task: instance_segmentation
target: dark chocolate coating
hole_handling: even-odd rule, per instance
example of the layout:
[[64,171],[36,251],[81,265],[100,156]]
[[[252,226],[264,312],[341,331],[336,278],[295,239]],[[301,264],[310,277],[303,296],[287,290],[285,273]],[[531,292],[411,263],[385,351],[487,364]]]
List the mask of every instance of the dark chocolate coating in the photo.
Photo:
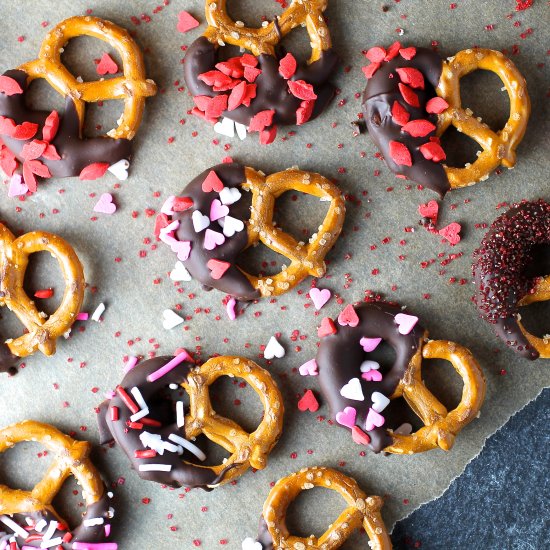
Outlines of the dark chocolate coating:
[[[246,228],[242,231],[235,233],[231,238],[227,237],[224,243],[210,251],[203,247],[206,230],[196,233],[192,221],[192,214],[194,210],[200,210],[203,215],[209,216],[212,201],[219,198],[218,192],[213,191],[208,193],[202,192],[202,183],[212,169],[223,182],[225,187],[238,187],[242,195],[240,200],[229,206],[229,215],[246,223],[250,217],[249,206],[245,196],[245,192],[241,186],[246,180],[244,167],[238,164],[221,164],[206,170],[189,183],[179,195],[189,197],[194,201],[193,207],[184,212],[177,212],[172,215],[172,220],[177,220],[181,223],[176,233],[177,240],[191,242],[191,252],[189,258],[183,263],[193,277],[208,288],[215,288],[233,296],[240,300],[249,301],[261,298],[259,293],[236,265],[240,253],[248,246],[248,236]],[[216,280],[211,277],[211,273],[206,264],[211,258],[229,262],[231,266],[220,279]],[[222,233],[222,228],[216,221],[210,223],[209,229]]]
[[[338,333],[322,337],[316,358],[322,392],[329,405],[331,417],[337,425],[349,430],[336,422],[336,414],[348,407],[354,407],[357,412],[355,424],[365,432],[365,422],[369,409],[373,405],[370,397],[376,390],[387,397],[392,395],[403,377],[413,356],[417,351],[425,331],[419,322],[408,335],[401,335],[394,320],[397,313],[404,313],[400,307],[383,303],[362,303],[354,308],[360,320],[356,327],[342,326],[335,321]],[[381,338],[395,350],[395,362],[388,370],[382,371],[383,377],[380,382],[368,381],[361,377],[360,365],[370,357],[364,350],[360,344],[361,337],[374,338]],[[367,432],[372,442],[367,446],[377,454],[393,441],[387,430],[387,425]],[[353,378],[359,378],[365,401],[360,401],[347,399],[340,394],[340,389]],[[409,421],[404,417],[403,422]]]
[[[109,540],[105,534],[105,525],[110,523],[112,519],[109,516],[109,509],[112,503],[105,492],[101,499],[87,507],[86,511],[82,518],[82,523],[73,530],[70,530],[72,537],[70,541],[54,547],[66,550],[70,550],[74,542],[97,543],[107,542]],[[36,524],[43,519],[49,523],[51,521],[59,521],[59,519],[48,511],[42,511],[26,514],[15,514],[9,517],[23,528],[27,527],[26,518],[31,518]],[[104,524],[89,526],[85,526],[83,522],[87,519],[94,519],[96,518],[104,518]],[[13,533],[7,527],[0,523],[0,542],[5,535],[13,536]],[[38,539],[36,540],[24,543],[24,547],[40,548],[42,540]],[[53,539],[60,537],[62,538],[67,532],[57,529],[51,537]],[[38,534],[34,531],[29,531],[29,535]],[[22,538],[15,539],[20,543]],[[42,531],[42,535],[47,528],[47,527]]]
[[[242,105],[232,111],[224,111],[223,116],[248,126],[254,115],[263,110],[275,110],[273,124],[290,125],[296,124],[296,112],[302,101],[289,92],[287,81],[279,73],[279,61],[285,54],[274,56],[263,54],[258,57],[259,62],[258,67],[263,72],[256,78],[257,92],[249,107]],[[303,80],[313,86],[317,97],[310,120],[318,117],[335,95],[335,88],[328,81],[338,66],[338,58],[334,50],[330,49],[322,52],[319,60],[305,66],[300,64],[291,80]],[[199,75],[215,69],[215,65],[220,61],[218,49],[203,36],[191,44],[186,53],[184,67],[184,79],[192,96],[206,96],[213,97],[225,92],[214,92],[211,87],[198,79]]]
[[[425,136],[416,138],[405,132],[393,120],[391,112],[394,101],[398,101],[410,114],[410,120],[425,119],[437,126],[437,115],[426,113],[426,101],[436,96],[435,89],[438,84],[442,70],[442,60],[438,54],[425,48],[417,48],[417,54],[409,61],[398,55],[388,62],[383,62],[372,78],[368,80],[362,99],[362,108],[368,131],[370,136],[382,154],[387,165],[395,174],[404,175],[410,180],[435,191],[442,197],[450,188],[448,179],[442,164],[425,158],[419,150],[420,146],[428,142],[430,137],[435,136],[436,132],[434,131]],[[425,79],[425,90],[413,89],[419,98],[420,108],[413,107],[405,102],[398,87],[400,81],[396,68],[413,67],[422,72]],[[398,141],[406,145],[412,155],[412,167],[399,165],[394,162],[389,151],[390,141]]]
[[481,317],[493,325],[496,333],[510,348],[523,357],[534,360],[540,355],[530,344],[518,325],[517,318],[519,311],[518,302],[533,290],[537,277],[548,275],[550,255],[550,204],[542,200],[532,202],[525,202],[515,206],[496,219],[473,255],[473,271],[476,287],[476,293],[473,299]]
[[[183,455],[166,451],[161,455],[151,458],[135,458],[134,451],[145,449],[139,437],[143,431],[160,435],[164,441],[169,441],[168,436],[173,433],[181,437],[185,437],[183,431],[177,427],[176,418],[170,399],[162,395],[162,390],[170,384],[180,384],[186,380],[190,370],[196,366],[189,362],[183,362],[167,374],[154,382],[148,382],[146,377],[169,362],[173,357],[159,357],[142,362],[128,372],[120,384],[129,394],[132,387],[137,387],[148,405],[150,411],[149,418],[162,422],[161,428],[146,425],[140,430],[128,428],[127,423],[133,414],[124,403],[118,394],[109,401],[104,402],[100,407],[99,421],[100,441],[103,445],[113,440],[120,445],[140,478],[178,488],[182,486],[192,488],[198,487],[208,490],[213,486],[221,482],[227,470],[224,470],[218,477],[211,469],[182,462],[186,460],[198,460],[185,449]],[[172,466],[171,472],[139,472],[139,464],[168,464]],[[109,408],[113,406],[119,407],[119,421],[112,421]]]
[[266,522],[263,516],[261,516],[259,524],[258,532],[258,536],[256,540],[262,544],[262,550],[274,550],[274,544],[273,539],[270,533]]
[[16,367],[20,360],[20,358],[12,354],[9,348],[6,344],[2,343],[0,346],[0,373],[7,373],[13,375],[17,373]]
[[[131,142],[126,139],[115,139],[108,137],[85,138],[80,136],[80,125],[75,106],[73,100],[68,96],[66,100],[64,113],[59,113],[60,119],[59,129],[52,142],[61,158],[57,160],[40,159],[49,169],[52,176],[57,178],[78,176],[85,167],[95,162],[106,163],[112,165],[123,159],[129,160],[131,156]],[[24,160],[21,156],[22,147],[34,139],[42,139],[41,129],[50,112],[33,110],[26,106],[26,93],[28,86],[28,78],[25,72],[18,70],[10,70],[3,74],[16,80],[23,89],[23,93],[10,96],[0,92],[0,115],[12,119],[18,124],[25,122],[37,123],[39,127],[37,134],[30,140],[17,140],[4,135],[0,135],[3,142],[15,155],[20,162]]]

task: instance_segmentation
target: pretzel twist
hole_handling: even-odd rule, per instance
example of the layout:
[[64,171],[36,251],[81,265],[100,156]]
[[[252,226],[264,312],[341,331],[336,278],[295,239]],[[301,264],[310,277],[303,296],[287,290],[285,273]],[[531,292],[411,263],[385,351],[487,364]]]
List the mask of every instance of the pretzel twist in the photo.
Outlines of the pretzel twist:
[[[38,59],[21,65],[19,69],[27,73],[30,81],[39,78],[45,78],[51,86],[63,96],[70,96],[74,102],[79,119],[81,130],[84,124],[86,103],[108,100],[124,100],[125,106],[118,127],[108,132],[108,136],[117,139],[121,138],[132,139],[140,125],[146,97],[156,95],[156,85],[152,80],[146,79],[143,58],[140,49],[126,30],[108,21],[90,16],[75,16],[61,22],[47,34],[41,48]],[[69,40],[84,35],[94,37],[109,43],[122,57],[124,76],[96,81],[80,82],[69,71],[61,61],[61,52]]]
[[[518,305],[525,306],[537,302],[542,302],[550,300],[550,275],[548,276],[539,278],[534,288],[532,293],[528,294],[520,300]],[[542,338],[537,337],[527,331],[518,319],[518,324],[521,330],[530,343],[538,352],[541,358],[550,359],[550,337],[546,336]]]
[[[263,297],[282,294],[309,275],[319,278],[326,273],[325,257],[336,241],[341,231],[345,214],[345,202],[338,187],[319,174],[290,169],[266,176],[248,167],[245,170],[246,181],[242,187],[252,193],[251,217],[248,223],[248,247],[260,242],[275,252],[290,260],[290,264],[277,274],[263,277],[256,277],[242,270],[254,288],[258,289]],[[275,200],[290,189],[317,197],[324,201],[330,201],[328,212],[317,232],[310,239],[308,244],[296,241],[294,237],[278,228],[273,223]]]
[[[439,117],[437,132],[440,137],[452,125],[460,132],[474,139],[483,149],[475,162],[462,168],[444,166],[451,188],[464,187],[487,179],[491,172],[501,165],[511,169],[516,163],[515,149],[524,136],[530,113],[530,101],[525,80],[513,63],[500,52],[487,49],[468,49],[459,52],[454,56],[443,63],[439,84],[436,90],[437,94],[448,102],[449,106]],[[463,108],[460,91],[460,79],[476,70],[487,70],[495,73],[502,81],[507,91],[510,102],[510,115],[504,128],[496,132],[492,130],[468,109]]]
[[[422,340],[417,351],[411,360],[406,373],[391,398],[403,397],[411,408],[424,424],[422,428],[410,435],[391,433],[394,442],[383,450],[386,452],[400,454],[409,454],[427,451],[437,447],[447,451],[452,448],[456,435],[477,416],[484,399],[486,386],[483,374],[477,362],[469,350],[453,342],[441,340],[429,340],[424,345]],[[464,382],[461,400],[457,407],[449,412],[446,408],[428,389],[423,382],[421,370],[422,359],[437,359],[443,359],[450,362]]]
[[205,8],[206,18],[209,25],[203,35],[213,44],[223,46],[227,43],[247,49],[257,56],[262,54],[275,55],[275,47],[283,37],[298,26],[305,26],[309,35],[312,51],[309,63],[317,61],[321,56],[321,52],[331,48],[330,34],[324,18],[323,13],[327,6],[329,0],[291,0],[290,6],[275,20],[259,28],[246,27],[242,22],[237,23],[230,18],[227,12],[226,0],[206,0]]
[[[72,247],[59,236],[44,232],[30,232],[16,239],[4,225],[0,224],[0,306],[7,306],[25,326],[29,333],[6,342],[11,352],[18,357],[25,357],[39,350],[47,356],[55,353],[56,339],[65,334],[75,321],[83,301],[85,283],[82,265]],[[59,262],[65,282],[64,294],[58,309],[46,320],[45,315],[39,312],[34,303],[28,296],[24,289],[25,272],[27,268],[30,254],[47,251]]]
[[[223,356],[211,359],[189,374],[186,382],[180,384],[190,396],[190,407],[185,419],[185,434],[187,439],[194,439],[201,434],[222,447],[232,455],[219,466],[203,466],[213,471],[218,476],[225,471],[223,481],[219,484],[224,484],[240,476],[250,467],[261,469],[266,468],[268,455],[280,437],[282,430],[284,409],[282,395],[270,374],[250,360],[238,357]],[[249,434],[235,422],[216,413],[210,400],[209,387],[221,376],[227,376],[241,378],[253,388],[259,396],[264,409],[263,418],[256,430]]]
[[10,488],[4,485],[0,485],[0,514],[24,514],[47,511],[54,515],[58,520],[65,524],[51,503],[69,476],[73,475],[82,488],[82,494],[88,507],[102,499],[105,489],[99,473],[89,459],[91,445],[87,442],[77,441],[62,433],[52,426],[34,421],[27,420],[0,430],[0,453],[10,449],[18,443],[26,441],[38,442],[54,454],[54,460],[42,480],[30,491]]
[[[363,528],[369,536],[369,547],[373,550],[390,550],[391,543],[380,513],[384,501],[378,496],[367,496],[353,479],[336,470],[322,467],[305,468],[278,481],[269,493],[263,508],[263,516],[276,549],[292,549],[331,550],[339,548],[355,530]],[[347,503],[347,507],[324,533],[318,538],[312,535],[306,538],[291,535],[286,525],[286,516],[289,505],[295,500],[302,491],[310,489],[316,486],[330,489],[339,493]]]

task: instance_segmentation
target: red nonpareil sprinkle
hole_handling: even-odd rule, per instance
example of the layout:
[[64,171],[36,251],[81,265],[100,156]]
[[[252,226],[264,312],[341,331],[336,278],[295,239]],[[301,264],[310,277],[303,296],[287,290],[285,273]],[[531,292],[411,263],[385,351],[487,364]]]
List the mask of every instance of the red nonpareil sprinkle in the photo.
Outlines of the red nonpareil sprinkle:
[[193,206],[194,202],[192,198],[188,197],[175,197],[172,206],[172,210],[175,212],[182,212],[187,210]]
[[424,119],[419,119],[410,121],[402,127],[402,131],[407,133],[414,137],[424,137],[436,129],[435,125],[429,121]]
[[96,66],[96,70],[99,75],[114,74],[118,73],[119,69],[117,64],[111,57],[108,53],[104,53],[100,61]]
[[54,294],[54,290],[51,288],[47,289],[45,289],[37,290],[33,295],[37,298],[46,299],[52,297]]
[[398,86],[402,96],[406,103],[414,107],[420,107],[419,99],[417,95],[413,90],[403,83],[399,83]]
[[527,9],[531,7],[533,3],[533,0],[516,0],[516,11],[521,11]]
[[219,193],[223,189],[224,185],[218,176],[215,171],[211,170],[203,182],[201,187],[203,192],[207,193],[214,191]]
[[244,71],[242,63],[240,57],[234,57],[224,61],[220,62],[215,65],[216,69],[217,69],[226,75],[232,78],[239,79],[244,76]]
[[244,69],[244,77],[249,83],[253,83],[262,72],[260,69],[253,67],[246,66]]
[[199,26],[199,21],[194,18],[191,14],[186,11],[181,11],[178,15],[178,22],[176,27],[179,32],[185,33]]
[[401,45],[400,42],[396,41],[390,46],[384,59],[384,61],[388,62],[389,61],[396,57],[401,49]]
[[297,67],[297,62],[295,58],[291,53],[287,53],[280,61],[279,66],[279,72],[283,78],[287,79],[287,80],[291,78],[295,74]]
[[399,49],[399,53],[404,59],[409,60],[413,59],[415,56],[417,51],[415,47],[410,47],[406,48]]
[[412,166],[412,158],[410,152],[406,146],[402,143],[397,141],[390,141],[389,145],[389,149],[390,155],[392,159],[397,165],[404,166]]
[[140,409],[137,405],[123,388],[119,384],[115,390],[116,392],[122,400],[124,404],[128,407],[133,414],[139,413]]
[[445,160],[446,156],[445,152],[439,143],[434,141],[430,141],[420,146],[419,150],[424,157],[428,160],[432,160],[434,162],[439,162]]
[[272,143],[275,139],[277,134],[277,127],[278,126],[274,125],[269,128],[265,129],[260,132],[260,136],[259,138],[260,144],[264,145],[268,145]]
[[373,63],[381,63],[385,58],[387,53],[385,49],[378,46],[376,46],[369,49],[365,54],[366,58]]
[[153,449],[148,449],[146,450],[135,450],[134,453],[134,457],[140,459],[154,458],[157,456],[157,452]]
[[424,77],[421,71],[415,68],[411,67],[405,67],[403,68],[397,68],[396,70],[402,82],[409,85],[412,88],[419,89],[423,90],[425,86]]
[[364,74],[367,79],[368,80],[373,77],[373,76],[379,68],[381,64],[379,63],[371,63],[370,65],[362,67],[362,70]]
[[392,106],[392,118],[394,123],[400,126],[407,124],[410,118],[410,114],[407,110],[402,104],[395,100]]
[[259,132],[263,131],[266,127],[271,126],[273,122],[273,118],[275,114],[275,110],[265,110],[257,113],[251,120],[248,128],[249,132]]
[[154,233],[157,238],[159,238],[160,234],[160,230],[166,227],[170,224],[170,222],[167,215],[163,213],[157,215],[155,222]]
[[21,124],[16,126],[12,133],[10,137],[15,139],[24,141],[33,138],[36,134],[38,130],[39,125],[35,123],[28,122],[24,122]]
[[80,172],[79,177],[80,180],[86,181],[98,179],[104,175],[109,167],[109,163],[105,163],[97,162],[98,163],[93,163],[87,166]]
[[233,111],[241,105],[247,94],[247,82],[243,81],[235,87],[231,92],[228,99],[227,104],[227,111]]
[[16,80],[3,74],[0,78],[0,93],[4,93],[5,95],[10,96],[24,93],[23,90],[19,84]]
[[459,243],[461,239],[460,234],[461,229],[461,225],[457,222],[453,222],[445,227],[439,230],[438,234],[448,241],[453,246]]
[[37,159],[42,156],[48,146],[47,142],[39,140],[33,140],[23,146],[21,153],[22,158],[26,160],[32,160]]
[[312,100],[317,98],[312,85],[303,80],[298,80],[294,81],[288,81],[288,86],[292,95],[299,99],[304,100]]
[[312,390],[308,389],[298,403],[298,409],[303,412],[308,410],[312,412],[316,412],[319,408],[319,404]]
[[301,104],[296,113],[297,125],[301,125],[309,121],[313,112],[315,101],[310,101],[304,100]]
[[434,97],[429,100],[426,104],[426,111],[431,114],[439,114],[445,111],[449,106],[448,102],[444,99],[440,97]]
[[111,421],[113,421],[114,422],[119,420],[119,408],[115,406],[111,406],[110,409],[110,413]]
[[259,63],[258,58],[253,55],[249,53],[246,53],[241,56],[241,64],[245,67],[257,67],[258,63]]
[[318,337],[321,338],[333,334],[337,334],[337,328],[333,320],[328,317],[322,318],[321,324],[318,330]]
[[216,259],[211,259],[207,262],[207,266],[211,273],[211,277],[215,280],[219,280],[232,265],[228,262]]
[[54,110],[49,114],[44,123],[42,131],[42,136],[45,141],[50,142],[52,141],[57,133],[59,126],[59,116],[58,112]]

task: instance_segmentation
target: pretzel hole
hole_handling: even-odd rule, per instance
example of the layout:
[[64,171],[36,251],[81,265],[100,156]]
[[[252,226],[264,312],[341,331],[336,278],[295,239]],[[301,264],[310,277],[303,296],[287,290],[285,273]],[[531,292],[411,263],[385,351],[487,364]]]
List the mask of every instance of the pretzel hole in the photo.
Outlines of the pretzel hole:
[[82,515],[86,510],[86,504],[82,494],[82,489],[77,483],[74,477],[70,476],[65,482],[57,494],[52,503],[55,510],[68,525],[69,529],[72,530],[78,526],[82,521]]
[[411,424],[413,432],[419,430],[423,425],[420,419],[411,408],[410,406],[403,397],[397,397],[399,398],[392,399],[390,403],[382,413],[385,419],[384,427],[387,429],[395,430],[399,428],[404,424]]
[[273,251],[260,242],[256,245],[250,247],[239,254],[238,262],[238,266],[245,271],[260,277],[274,275],[280,272],[283,264],[288,266],[290,262],[287,258]]
[[13,489],[20,489],[26,491],[32,490],[36,484],[42,480],[56,455],[45,449],[43,445],[37,442],[20,442],[11,448],[0,454],[0,484],[5,485]]
[[34,110],[41,110],[45,111],[49,114],[53,109],[63,114],[65,107],[65,99],[44,79],[35,79],[30,84],[27,90],[26,95],[27,106]]
[[481,146],[472,138],[460,132],[453,126],[449,126],[449,128],[445,131],[441,137],[441,143],[447,157],[444,162],[447,166],[454,167],[463,167],[468,164],[473,164],[478,158],[478,154],[482,152]]
[[311,40],[305,27],[299,26],[285,36],[280,42],[278,46],[277,54],[282,58],[289,52],[295,57],[299,65],[306,66],[311,56]]
[[281,14],[281,10],[277,9],[277,13],[273,13],[275,6],[272,0],[227,0],[227,11],[230,18],[236,22],[243,22],[247,27],[257,28],[261,27],[264,21],[270,22],[276,16]]
[[536,302],[524,307],[520,308],[521,322],[524,328],[531,334],[540,338],[545,337],[550,334],[550,301],[546,301],[544,302]]
[[425,385],[440,402],[449,410],[455,409],[459,404],[461,400],[463,387],[463,380],[457,373],[451,363],[442,359],[424,359],[422,363],[422,379]]
[[[48,316],[52,314],[57,310],[61,303],[65,288],[65,284],[62,272],[58,263],[49,252],[44,252],[35,253],[30,255],[27,269],[25,273],[24,282],[24,289],[30,299],[34,302],[38,311],[46,313]],[[34,296],[35,292],[42,290],[46,290],[51,288],[55,291],[51,298],[38,298]]]

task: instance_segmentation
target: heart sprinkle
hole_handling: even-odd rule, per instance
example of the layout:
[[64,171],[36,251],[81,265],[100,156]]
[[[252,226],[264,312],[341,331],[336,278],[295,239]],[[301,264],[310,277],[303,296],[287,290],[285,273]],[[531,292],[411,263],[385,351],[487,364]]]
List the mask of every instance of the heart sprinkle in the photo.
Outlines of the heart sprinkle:
[[207,263],[208,268],[211,272],[211,277],[215,280],[219,280],[232,265],[228,262],[216,259],[210,259]]
[[408,335],[419,321],[418,317],[406,314],[400,313],[395,316],[395,321],[398,326],[398,332],[403,335]]
[[326,317],[322,319],[321,324],[318,330],[318,337],[320,338],[337,333],[337,329],[335,323],[331,318]]
[[371,396],[372,403],[372,407],[376,412],[380,413],[390,404],[390,399],[378,391],[374,391]]
[[174,281],[183,281],[187,282],[193,280],[190,274],[181,261],[177,261],[174,268],[170,273],[170,279]]
[[308,389],[298,403],[298,409],[303,412],[307,410],[312,412],[316,412],[319,408],[319,404],[312,390]]
[[264,358],[269,360],[275,358],[282,358],[285,354],[285,350],[281,344],[280,344],[275,336],[272,336],[269,341],[264,350]]
[[354,407],[347,407],[342,411],[338,412],[336,415],[336,421],[340,424],[351,429],[352,429],[355,424],[357,411]]
[[117,208],[113,201],[113,196],[109,193],[103,193],[100,197],[99,201],[96,204],[93,209],[95,212],[107,214],[113,214]]
[[362,337],[360,340],[360,344],[365,352],[371,352],[378,347],[382,340],[382,338],[372,338]]
[[199,21],[194,18],[191,14],[186,11],[180,11],[178,17],[177,30],[182,33],[185,33],[199,26]]
[[318,366],[315,359],[311,359],[299,367],[299,373],[303,376],[317,376],[318,374]]
[[204,248],[207,250],[212,250],[218,246],[222,245],[225,241],[225,238],[223,234],[216,231],[210,229],[206,229],[204,240]]
[[359,323],[359,319],[355,310],[351,304],[348,304],[344,309],[338,316],[338,322],[342,327],[347,325],[351,327],[356,327]]
[[169,330],[174,328],[184,322],[184,319],[171,310],[167,309],[163,311],[163,329]]
[[359,401],[364,401],[364,397],[361,385],[359,378],[353,378],[340,389],[340,394],[344,397],[348,399]]
[[332,295],[331,291],[327,289],[312,288],[309,293],[310,297],[314,304],[316,310],[320,310],[330,299]]
[[192,215],[192,221],[195,232],[199,233],[205,229],[210,226],[210,220],[208,216],[202,214],[199,210],[195,210]]
[[372,408],[370,408],[365,422],[365,430],[368,432],[374,430],[375,427],[379,427],[383,426],[385,422],[385,418],[380,414]]

